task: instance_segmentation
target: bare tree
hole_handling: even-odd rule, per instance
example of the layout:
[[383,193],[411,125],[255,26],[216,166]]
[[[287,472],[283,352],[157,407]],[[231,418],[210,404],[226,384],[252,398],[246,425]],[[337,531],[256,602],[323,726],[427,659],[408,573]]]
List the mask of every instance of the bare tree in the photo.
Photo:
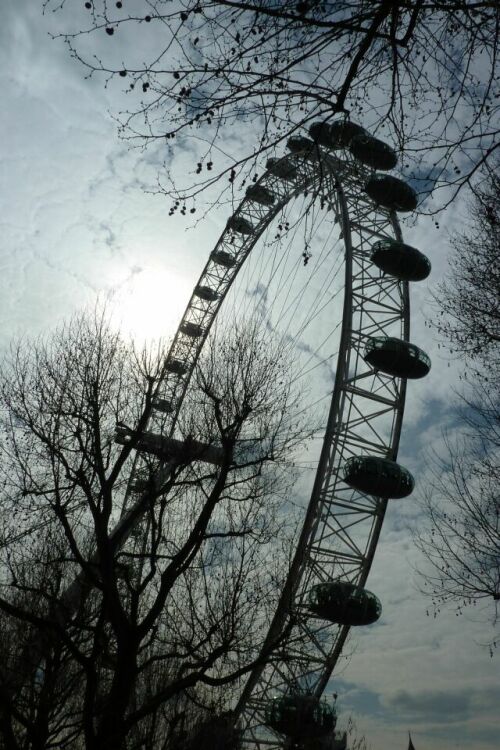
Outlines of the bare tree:
[[[44,9],[62,12],[66,30],[61,33],[72,57],[80,61],[89,76],[102,75],[107,84],[112,80],[123,81],[129,104],[117,117],[121,135],[135,145],[166,144],[170,165],[174,148],[183,149],[189,137],[193,172],[167,167],[160,186],[173,200],[170,212],[195,210],[195,198],[216,182],[223,193],[256,178],[264,153],[272,154],[288,137],[315,122],[340,116],[357,119],[374,134],[381,134],[404,152],[404,170],[423,195],[442,186],[453,186],[452,195],[473,178],[479,166],[488,160],[498,146],[498,77],[497,62],[500,13],[497,2],[456,0],[444,2],[406,1],[299,2],[235,0],[143,0],[133,5],[96,0],[84,4],[88,14],[82,18],[80,1],[44,0]],[[249,127],[252,137],[246,146],[234,137],[234,128]],[[449,190],[442,198],[450,200]]]
[[482,375],[488,379],[492,387],[499,384],[500,360],[500,265],[498,261],[500,244],[500,178],[496,169],[487,171],[481,184],[476,187],[470,210],[468,228],[452,237],[452,252],[449,272],[434,296],[439,317],[432,324],[444,338],[451,350],[461,357],[465,357],[474,377]]
[[423,508],[427,526],[416,534],[416,542],[427,563],[420,571],[426,591],[433,600],[435,614],[443,604],[453,604],[460,614],[465,606],[486,602],[492,605],[486,609],[494,624],[498,624],[498,603],[500,599],[500,396],[498,370],[500,363],[500,276],[498,264],[498,249],[500,245],[500,182],[496,174],[490,173],[477,191],[472,205],[470,226],[466,231],[454,237],[449,276],[438,288],[435,300],[440,315],[434,325],[453,352],[465,362],[466,389],[459,395],[458,412],[461,433],[457,438],[448,436],[445,442],[445,455],[432,458],[427,491],[423,493]]
[[[57,747],[70,748],[81,733],[79,716],[80,712],[79,701],[83,698],[80,686],[80,670],[61,640],[53,641],[48,628],[37,629],[45,620],[47,609],[46,600],[57,596],[61,582],[53,563],[59,543],[53,529],[46,530],[41,540],[33,540],[29,548],[10,555],[2,572],[2,579],[9,575],[11,592],[9,612],[0,609],[0,634],[2,647],[0,685],[0,714],[2,747],[15,749],[19,747],[42,748],[50,747],[57,737]],[[14,677],[20,668],[26,673],[27,679],[20,689]],[[29,612],[30,620],[15,617],[18,611]]]
[[488,605],[482,615],[498,625],[498,603],[500,599],[500,464],[498,453],[484,453],[484,444],[474,444],[469,436],[446,442],[446,456],[434,459],[430,475],[425,478],[429,488],[423,493],[423,506],[426,522],[415,534],[416,543],[426,560],[419,570],[423,584],[423,591],[431,598],[434,614],[439,613],[441,606],[451,604],[460,615],[466,607],[484,603]]
[[[208,707],[261,659],[272,659],[277,642],[263,655],[259,648],[287,566],[287,557],[273,543],[277,535],[287,542],[289,516],[282,511],[293,474],[289,465],[293,451],[304,437],[303,426],[289,407],[299,399],[290,384],[285,348],[259,337],[258,322],[214,339],[196,368],[193,385],[179,419],[176,454],[167,473],[157,452],[146,453],[143,464],[148,474],[132,512],[125,515],[117,529],[136,447],[143,455],[144,440],[162,441],[145,431],[158,384],[164,374],[165,351],[137,352],[110,329],[104,316],[78,317],[48,340],[16,345],[2,373],[2,458],[0,619],[3,633],[21,632],[0,672],[0,736],[10,750],[56,746],[123,748],[126,741],[141,741],[154,719],[168,703],[168,720],[175,725],[185,708],[174,708],[181,697]],[[202,444],[218,458],[208,464],[193,447]]]

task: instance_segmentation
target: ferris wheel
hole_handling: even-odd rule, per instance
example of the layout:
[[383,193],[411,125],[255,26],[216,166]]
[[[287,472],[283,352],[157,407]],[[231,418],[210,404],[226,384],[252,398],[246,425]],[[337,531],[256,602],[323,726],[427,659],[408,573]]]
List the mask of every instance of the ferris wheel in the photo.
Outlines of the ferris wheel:
[[[429,260],[418,250],[403,243],[397,213],[416,209],[417,195],[406,182],[385,173],[396,166],[396,152],[352,122],[314,123],[309,137],[295,136],[288,141],[289,154],[268,160],[264,174],[252,184],[228,221],[200,276],[174,338],[166,363],[166,375],[155,396],[152,430],[144,433],[136,449],[163,457],[176,450],[175,425],[196,364],[213,323],[231,306],[258,305],[270,327],[285,319],[287,337],[294,326],[294,340],[307,358],[301,365],[302,374],[320,370],[329,383],[321,444],[306,468],[314,470],[297,547],[262,649],[278,640],[291,613],[294,621],[269,664],[255,668],[242,684],[233,716],[241,721],[244,748],[304,748],[321,747],[322,738],[329,737],[331,748],[336,719],[333,709],[320,700],[341,655],[351,627],[369,625],[378,619],[382,611],[379,599],[365,588],[389,500],[411,494],[414,478],[396,462],[403,415],[407,379],[424,377],[430,369],[430,358],[410,340],[409,283],[425,279],[431,270]],[[273,227],[287,205],[301,199],[307,203],[306,214],[316,208],[328,215],[322,248],[306,247],[302,259],[295,255],[288,268],[276,249],[284,243]],[[335,350],[330,335],[308,344],[309,323],[323,313],[337,333]],[[129,494],[142,491],[139,459],[129,486]],[[127,442],[129,436],[119,430],[117,441]],[[333,372],[330,364],[335,354],[336,366]],[[309,248],[314,254],[309,265]]]

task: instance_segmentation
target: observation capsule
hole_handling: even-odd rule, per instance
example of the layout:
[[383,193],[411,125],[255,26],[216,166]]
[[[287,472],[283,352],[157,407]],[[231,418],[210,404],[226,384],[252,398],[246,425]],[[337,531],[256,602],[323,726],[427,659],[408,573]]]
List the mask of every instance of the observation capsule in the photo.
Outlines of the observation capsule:
[[211,254],[211,260],[217,264],[222,266],[226,268],[232,268],[236,263],[236,259],[229,253],[225,251],[221,250],[214,250]]
[[303,136],[293,136],[288,139],[287,144],[288,149],[293,153],[302,153],[309,157],[314,156],[315,152],[317,153],[316,145],[313,140]]
[[314,141],[319,144],[323,146],[328,147],[329,142],[330,124],[329,122],[323,122],[317,121],[311,125],[309,129],[309,133]]
[[350,582],[338,581],[331,581],[314,585],[308,593],[309,609],[320,617],[333,623],[352,626],[360,626],[372,624],[379,619],[382,609],[379,599],[372,593]]
[[265,710],[265,724],[277,732],[292,737],[296,740],[321,737],[332,733],[335,727],[337,718],[334,709],[325,702],[312,695],[296,694],[291,694],[280,697],[274,698]]
[[255,202],[268,206],[273,205],[275,201],[275,197],[272,192],[262,185],[256,184],[248,187],[246,191],[246,197]]
[[205,330],[199,325],[189,321],[188,321],[181,324],[179,328],[181,332],[190,337],[194,338],[198,338],[202,336]]
[[393,337],[373,337],[368,339],[365,347],[364,360],[375,369],[396,377],[418,379],[427,375],[431,367],[431,361],[427,354],[415,345]]
[[152,405],[154,409],[165,414],[169,414],[174,411],[174,407],[171,401],[160,397],[154,397],[153,400]]
[[407,469],[396,462],[376,456],[355,456],[347,459],[343,467],[343,480],[353,488],[365,493],[389,499],[401,499],[411,494],[414,488],[414,479],[412,475]]
[[367,181],[365,189],[370,198],[378,205],[387,209],[402,212],[407,212],[415,210],[418,204],[417,194],[411,186],[402,180],[390,175],[382,175],[376,174]]
[[248,220],[241,216],[237,215],[232,215],[229,219],[227,223],[227,228],[237,233],[245,235],[252,235],[255,231],[252,225]]
[[427,256],[422,253],[417,249],[407,244],[390,239],[377,241],[372,247],[371,260],[376,266],[389,275],[404,281],[421,281],[429,276],[431,269],[431,264]]
[[372,168],[380,170],[389,170],[394,168],[397,163],[397,156],[395,151],[386,143],[366,133],[367,134],[358,135],[352,138],[349,147],[349,149],[355,158],[364,164]]
[[173,358],[174,359],[167,361],[165,368],[168,372],[179,375],[183,375],[187,372],[188,368],[187,364],[181,360]]
[[293,163],[292,164],[287,156],[280,159],[272,157],[266,162],[266,169],[275,176],[286,181],[291,181],[296,177],[298,173],[297,169]]
[[197,285],[194,290],[194,295],[205,301],[209,301],[211,302],[217,300],[219,296],[217,291],[207,286]]
[[338,120],[333,122],[316,122],[311,125],[309,132],[314,141],[331,150],[335,150],[349,147],[352,139],[359,135],[366,135],[365,129],[361,126],[355,123],[348,121],[342,121]]
[[115,434],[114,438],[115,442],[121,445],[127,445],[131,441],[133,432],[127,427],[121,423],[117,423],[115,429]]

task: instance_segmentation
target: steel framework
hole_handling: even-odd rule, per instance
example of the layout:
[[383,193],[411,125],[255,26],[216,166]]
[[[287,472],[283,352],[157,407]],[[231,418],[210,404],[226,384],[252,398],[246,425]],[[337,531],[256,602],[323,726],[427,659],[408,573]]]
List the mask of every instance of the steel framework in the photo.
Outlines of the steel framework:
[[[363,359],[363,349],[368,336],[392,336],[409,341],[409,307],[408,284],[383,274],[369,261],[373,242],[389,238],[401,240],[401,232],[395,213],[376,206],[363,189],[372,172],[344,151],[340,157],[318,148],[313,152],[294,153],[275,161],[256,184],[276,197],[273,205],[264,205],[247,196],[241,202],[209,258],[190,299],[168,354],[167,374],[158,391],[158,407],[152,420],[155,433],[173,436],[179,410],[206,337],[240,268],[268,225],[291,199],[306,190],[336,211],[345,247],[345,287],[342,324],[335,383],[314,485],[296,552],[264,648],[279,637],[288,614],[293,613],[296,624],[270,665],[254,669],[242,690],[235,712],[242,722],[246,748],[280,748],[283,741],[265,727],[263,712],[271,697],[297,686],[319,696],[324,691],[348,636],[349,626],[335,626],[314,616],[307,607],[306,596],[311,585],[334,578],[364,586],[372,563],[388,500],[353,491],[341,479],[339,469],[350,455],[369,454],[396,460],[404,406],[406,381],[373,370]],[[136,472],[141,471],[138,457]]]
[[[364,453],[396,460],[404,406],[406,381],[374,370],[363,359],[364,344],[371,336],[392,336],[409,341],[409,309],[408,284],[382,273],[369,261],[373,242],[383,239],[402,239],[395,213],[378,207],[365,192],[365,185],[372,173],[345,151],[339,156],[317,147],[312,151],[293,153],[273,162],[253,188],[263,188],[275,197],[271,205],[258,201],[248,195],[242,200],[206,263],[177,330],[165,364],[165,377],[158,385],[155,408],[147,428],[153,433],[173,439],[178,415],[194,369],[208,333],[242,265],[266,228],[289,201],[305,191],[332,209],[339,223],[345,251],[345,274],[343,314],[335,382],[314,484],[294,558],[263,648],[281,635],[287,615],[293,612],[295,624],[270,665],[254,669],[240,689],[234,712],[244,727],[244,745],[249,748],[281,748],[282,740],[265,727],[263,711],[271,697],[296,685],[319,696],[324,691],[348,636],[349,627],[332,625],[313,615],[306,605],[306,594],[313,584],[335,578],[364,586],[372,563],[388,500],[354,491],[342,482],[339,470],[346,458]],[[140,485],[144,461],[138,450],[129,481],[122,516],[111,535],[118,550],[132,535],[134,544],[140,543],[144,504]],[[83,578],[77,578],[62,597],[67,611],[71,611],[89,587]],[[165,461],[159,471],[159,481],[169,474],[169,464]]]

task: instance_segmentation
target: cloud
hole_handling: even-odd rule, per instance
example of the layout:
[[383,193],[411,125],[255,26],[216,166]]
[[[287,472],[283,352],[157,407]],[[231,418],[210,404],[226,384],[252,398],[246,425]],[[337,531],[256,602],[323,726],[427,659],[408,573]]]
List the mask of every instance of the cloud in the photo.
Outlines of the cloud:
[[415,693],[411,693],[401,690],[386,700],[389,706],[396,709],[401,713],[414,719],[425,721],[437,719],[444,722],[463,720],[470,710],[471,698],[469,693],[463,690],[456,692],[430,691]]
[[447,174],[443,175],[442,170],[432,167],[421,166],[413,172],[406,180],[416,191],[419,195],[420,209],[423,208],[422,203],[426,201],[434,189],[438,180],[441,179],[449,179],[450,175]]
[[[188,236],[179,217],[166,218],[169,208],[162,196],[144,195],[141,191],[165,159],[190,180],[195,162],[206,145],[178,138],[170,151],[162,140],[144,153],[116,140],[116,126],[105,112],[123,109],[123,98],[114,84],[104,90],[97,79],[84,80],[84,72],[67,57],[64,46],[50,40],[32,0],[3,0],[0,54],[6,124],[1,158],[6,180],[2,206],[5,255],[0,290],[4,315],[1,341],[8,339],[16,330],[23,334],[49,328],[98,295],[114,294],[130,305],[130,318],[136,318],[148,301],[148,283],[168,298],[170,288],[187,298],[231,211],[228,203],[213,207]],[[374,627],[357,629],[338,666],[345,668],[346,682],[335,675],[330,685],[339,693],[340,709],[361,715],[372,748],[404,747],[408,722],[421,726],[424,750],[449,749],[452,730],[464,732],[456,717],[467,718],[470,739],[459,746],[478,750],[473,738],[482,738],[492,748],[498,747],[498,735],[485,725],[473,724],[474,716],[493,716],[499,692],[477,686],[497,680],[498,665],[488,659],[477,645],[481,632],[475,623],[444,614],[435,621],[425,615],[426,604],[412,586],[410,563],[413,557],[407,524],[417,522],[414,500],[390,504],[367,588],[381,597],[384,609],[381,621]],[[422,472],[422,447],[440,442],[441,426],[450,423],[449,403],[458,368],[448,368],[431,331],[423,325],[424,315],[432,317],[427,283],[412,285],[412,340],[428,351],[434,363],[429,379],[409,384],[400,460],[415,472],[417,482],[425,482]],[[447,270],[446,226],[458,225],[464,210],[460,200],[441,221],[441,233],[430,219],[419,219],[410,230],[404,220],[405,240],[430,255],[434,270],[431,283],[435,283]],[[333,318],[337,323],[341,311],[325,312],[316,340],[308,329],[298,342],[303,355],[314,355]],[[304,270],[298,250],[299,283],[319,265],[323,244],[338,251],[335,237],[330,243],[327,225],[315,238],[312,260]],[[272,305],[272,289],[265,278],[236,299],[241,307],[260,298],[265,311]],[[237,127],[224,145],[236,153],[242,138],[252,138],[250,128]],[[140,64],[146,53],[150,31],[143,23],[139,45],[130,45]],[[305,480],[293,489],[292,501],[302,507],[308,501],[309,489]],[[428,742],[424,723],[433,721],[439,742]],[[315,384],[326,385],[327,366],[314,370]],[[270,261],[270,249],[261,241],[263,269]],[[317,298],[328,279],[318,273]],[[126,47],[126,34],[117,35],[113,39]],[[417,175],[418,180],[429,179],[429,169]],[[351,657],[346,657],[354,643],[358,646]],[[102,34],[102,45],[110,45],[109,38]],[[258,246],[251,255],[260,258]]]
[[380,697],[375,691],[361,688],[347,681],[338,678],[331,681],[331,690],[335,690],[338,694],[339,712],[343,715],[354,713],[359,714],[382,715],[386,713],[386,708],[381,702]]
[[483,714],[487,715],[491,712],[497,710],[500,703],[500,687],[477,688],[461,687],[460,689],[440,690],[430,690],[413,692],[400,690],[385,699],[385,704],[389,707],[398,711],[399,718],[419,722],[431,723],[435,722],[448,723],[462,722],[478,715]]

